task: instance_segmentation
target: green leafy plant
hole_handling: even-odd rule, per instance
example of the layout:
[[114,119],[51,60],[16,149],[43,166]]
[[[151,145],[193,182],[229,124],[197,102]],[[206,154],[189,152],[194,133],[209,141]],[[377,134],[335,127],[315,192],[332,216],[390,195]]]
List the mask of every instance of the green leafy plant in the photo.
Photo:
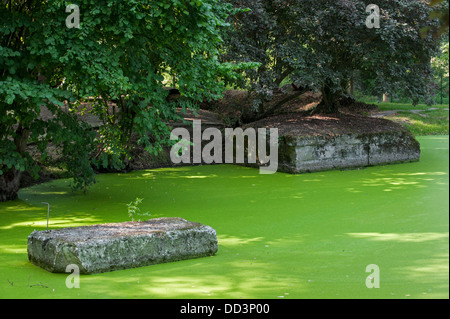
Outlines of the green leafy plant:
[[[128,204],[127,203],[128,211],[128,216],[132,218],[131,219],[134,223],[135,219],[135,216],[140,214],[140,208],[138,206],[142,203],[143,199],[141,198],[136,198],[136,199]],[[143,216],[151,216],[148,211],[145,213],[141,214]]]

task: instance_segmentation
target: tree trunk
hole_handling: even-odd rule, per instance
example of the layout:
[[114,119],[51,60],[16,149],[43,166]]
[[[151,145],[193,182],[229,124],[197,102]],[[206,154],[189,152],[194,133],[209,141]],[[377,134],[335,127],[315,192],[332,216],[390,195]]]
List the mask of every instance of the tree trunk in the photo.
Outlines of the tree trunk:
[[285,104],[309,91],[309,89],[307,88],[299,88],[298,90],[281,101],[271,106],[270,108],[263,112],[259,114],[255,120],[257,120],[262,119],[275,114],[276,111],[278,110]]
[[0,177],[0,202],[2,202],[16,199],[20,186],[20,182],[21,172],[16,170],[15,168],[11,168],[8,172],[4,172]]
[[[12,166],[9,170],[5,171],[0,176],[0,202],[17,199],[17,197],[20,186],[21,171],[17,170]],[[14,141],[16,148],[16,152],[22,155],[26,153],[26,148],[29,135],[29,130],[22,125],[20,122],[16,130],[16,135]]]
[[322,88],[322,100],[319,104],[313,111],[313,113],[328,114],[335,114],[339,112],[339,103],[338,105],[339,94],[333,91],[328,85],[324,85]]
[[353,76],[349,81],[348,92],[353,98],[354,95],[354,81]]

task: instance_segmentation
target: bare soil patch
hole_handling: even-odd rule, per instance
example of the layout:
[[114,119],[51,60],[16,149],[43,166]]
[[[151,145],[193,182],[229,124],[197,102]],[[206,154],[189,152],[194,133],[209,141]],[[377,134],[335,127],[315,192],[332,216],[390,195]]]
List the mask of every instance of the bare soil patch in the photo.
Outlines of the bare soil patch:
[[404,130],[402,126],[385,119],[373,118],[361,115],[354,115],[342,113],[333,115],[320,115],[306,116],[301,113],[289,113],[275,116],[249,124],[250,127],[257,127],[278,128],[280,136],[285,135],[327,135],[354,134],[356,133],[361,134],[385,132],[392,132]]

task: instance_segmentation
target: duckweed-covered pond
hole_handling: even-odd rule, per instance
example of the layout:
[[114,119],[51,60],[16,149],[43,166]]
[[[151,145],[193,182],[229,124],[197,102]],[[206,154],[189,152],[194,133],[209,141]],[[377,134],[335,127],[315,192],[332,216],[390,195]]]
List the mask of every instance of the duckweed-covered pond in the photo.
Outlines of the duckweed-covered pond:
[[[70,192],[69,180],[59,180],[21,190],[18,200],[0,204],[0,298],[275,298],[449,298],[449,141],[448,136],[419,137],[423,155],[420,162],[367,168],[360,170],[334,171],[297,175],[284,174],[260,175],[257,169],[228,165],[171,168],[137,171],[127,174],[107,174],[98,176],[98,183],[86,194]],[[51,203],[50,229],[130,220],[126,205],[137,197],[143,198],[141,212],[151,214],[150,218],[161,217],[179,217],[209,225],[217,230],[219,250],[216,256],[99,274],[82,276],[79,289],[66,287],[67,274],[53,274],[31,264],[27,257],[27,236],[34,230],[45,230],[47,209],[41,202]],[[380,288],[366,288],[366,278],[372,274],[365,269],[370,264],[378,265],[380,272]]]

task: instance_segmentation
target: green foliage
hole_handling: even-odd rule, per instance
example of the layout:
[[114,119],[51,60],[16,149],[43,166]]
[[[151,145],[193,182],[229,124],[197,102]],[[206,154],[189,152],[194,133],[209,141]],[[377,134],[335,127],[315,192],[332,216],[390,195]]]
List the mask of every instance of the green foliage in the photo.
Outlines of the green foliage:
[[[169,129],[165,123],[179,118],[175,108],[181,104],[166,100],[169,91],[164,89],[164,75],[176,79],[180,93],[185,103],[189,101],[192,108],[196,102],[220,98],[226,82],[237,76],[234,70],[243,66],[218,62],[218,46],[221,41],[220,30],[227,25],[224,20],[231,7],[218,1],[196,1],[184,2],[174,1],[108,1],[101,3],[94,1],[81,1],[78,6],[90,14],[83,15],[80,30],[73,30],[72,47],[76,41],[77,50],[62,53],[64,60],[74,61],[66,72],[75,80],[71,83],[80,96],[96,96],[93,113],[101,118],[105,125],[114,127],[104,129],[97,140],[99,148],[104,150],[105,155],[99,155],[97,164],[103,167],[122,168],[127,167],[128,155],[132,133],[136,134],[137,141],[148,151],[155,154],[168,142]],[[91,50],[94,46],[99,50]]]
[[[80,9],[80,28],[66,28],[66,3],[62,1],[8,1],[0,6],[0,126],[0,179],[5,172],[31,170],[36,173],[38,169],[26,149],[27,143],[34,142],[45,156],[48,143],[53,143],[61,147],[61,162],[75,179],[73,186],[84,189],[95,181],[91,163],[97,167],[119,169],[126,167],[133,133],[146,150],[155,154],[167,143],[170,131],[167,122],[178,118],[176,107],[193,107],[200,101],[220,98],[226,85],[237,78],[239,73],[252,64],[221,63],[218,58],[222,29],[228,25],[225,20],[232,7],[219,0],[180,1],[176,0],[125,0],[81,0],[76,3]],[[85,99],[93,100],[93,109],[86,110],[99,117],[104,125],[96,135],[76,118],[75,113]],[[163,73],[176,78],[182,98],[180,102],[169,101],[163,82]],[[41,115],[43,108],[50,112],[49,119],[43,119]]]
[[440,54],[439,54],[432,59],[432,65],[435,70],[435,74],[442,75],[447,78],[449,77],[449,49],[448,34],[447,36],[447,41],[443,43],[442,42],[441,49]]
[[430,18],[431,9],[425,1],[387,0],[375,1],[380,9],[380,28],[369,29],[365,24],[369,15],[366,11],[367,2],[359,0],[334,0],[270,1],[232,0],[233,4],[238,7],[249,7],[251,12],[239,14],[233,18],[234,27],[227,38],[227,60],[243,61],[250,60],[261,63],[261,67],[253,72],[247,72],[247,87],[261,97],[255,106],[261,113],[263,108],[262,103],[271,99],[273,93],[287,76],[299,86],[322,91],[324,101],[332,110],[338,97],[344,94],[351,79],[357,76],[372,80],[372,91],[387,93],[391,95],[399,92],[417,101],[430,95],[430,85],[432,78],[430,59],[438,51],[438,41],[430,34],[424,35],[420,32],[422,28],[439,29],[439,20]]
[[[429,95],[417,98],[415,102],[431,104],[448,104],[449,88],[449,66],[448,43],[448,33],[443,35],[440,40],[440,49],[431,58],[431,67],[432,75],[430,81]],[[364,78],[360,76],[354,78],[355,82],[354,82],[357,92],[355,96],[358,100],[370,103],[381,101],[381,97],[384,92],[380,91],[377,92],[377,88],[375,86],[376,80],[372,78]],[[396,91],[388,98],[396,103],[414,103],[410,95],[405,94],[404,90],[401,89]],[[377,97],[370,98],[366,96],[373,94],[379,96]]]
[[436,30],[430,30],[427,28],[421,31],[424,33],[428,33],[432,31],[434,37],[438,38],[449,31],[449,10],[448,1],[444,0],[431,0],[429,1],[431,8],[432,6],[433,10],[430,17],[437,18],[440,20],[441,24],[440,28]]
[[[74,111],[64,106],[64,101],[73,99],[74,95],[62,82],[63,76],[61,70],[63,64],[58,63],[57,47],[63,47],[64,35],[57,29],[64,29],[59,26],[52,35],[46,31],[50,26],[55,26],[56,21],[47,21],[45,9],[47,5],[43,2],[31,1],[23,3],[11,0],[0,7],[0,19],[3,23],[0,27],[1,40],[0,45],[0,116],[1,120],[0,145],[0,158],[2,163],[0,169],[0,178],[5,178],[6,174],[16,175],[28,169],[36,177],[39,169],[26,149],[27,144],[35,142],[43,158],[47,158],[47,144],[52,143],[59,146],[61,165],[65,167],[74,180],[73,187],[84,189],[93,182],[93,171],[89,164],[88,154],[94,136],[77,118]],[[52,5],[63,9],[61,3]],[[48,113],[46,119],[41,115]],[[47,37],[44,42],[43,37]]]
[[[136,198],[136,199],[128,204],[127,203],[128,211],[128,216],[132,219],[133,223],[134,221],[135,216],[140,214],[140,210],[139,205],[142,203],[143,199],[141,198]],[[150,215],[147,211],[146,213],[140,215],[150,216],[151,214]]]
[[440,102],[442,100],[443,103],[443,96],[449,97],[449,44],[448,39],[449,35],[447,33],[442,42],[439,54],[432,58],[431,62],[435,77],[434,81],[436,85],[435,84],[437,93],[436,100]]

